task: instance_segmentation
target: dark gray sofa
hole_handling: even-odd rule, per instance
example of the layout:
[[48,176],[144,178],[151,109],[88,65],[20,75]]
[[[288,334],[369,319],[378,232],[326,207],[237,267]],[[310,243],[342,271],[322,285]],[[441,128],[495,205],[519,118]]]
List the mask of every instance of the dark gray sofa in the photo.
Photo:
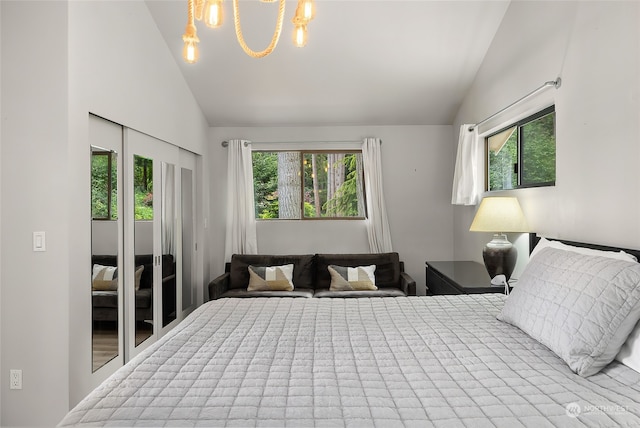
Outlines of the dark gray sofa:
[[[135,304],[136,320],[141,321],[153,318],[153,307],[152,303],[153,297],[152,289],[153,283],[153,254],[135,255],[135,267],[144,266],[140,280],[140,287],[135,292]],[[100,291],[92,290],[93,321],[118,321],[118,291]],[[162,255],[163,305],[169,308],[175,307],[175,261],[173,255]],[[117,266],[117,255],[92,255],[92,265],[97,264],[108,266]],[[169,313],[166,308],[162,314]]]
[[[404,263],[399,260],[398,252],[373,254],[317,254],[295,255],[256,255],[236,254],[232,256],[231,262],[225,264],[225,273],[216,278],[209,283],[209,300],[231,297],[307,297],[392,297],[416,295],[416,283],[409,275],[404,272]],[[331,280],[328,265],[335,265],[353,267],[370,265],[376,264],[375,275],[377,290],[365,291],[333,291],[329,289]],[[294,263],[293,276],[294,291],[247,291],[249,280],[248,266],[276,266]]]

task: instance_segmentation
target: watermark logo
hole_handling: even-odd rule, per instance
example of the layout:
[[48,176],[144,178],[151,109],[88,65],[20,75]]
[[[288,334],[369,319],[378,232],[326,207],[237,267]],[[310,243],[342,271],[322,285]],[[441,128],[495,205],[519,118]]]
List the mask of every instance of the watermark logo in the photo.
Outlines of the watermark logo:
[[565,406],[565,411],[567,416],[573,418],[577,418],[581,415],[585,417],[590,414],[606,414],[610,415],[615,414],[619,414],[627,412],[628,410],[627,406],[613,405],[592,405],[588,404],[583,406],[575,402],[571,402]]
[[574,402],[567,404],[565,408],[566,414],[566,415],[572,418],[576,418],[580,415],[582,411],[581,406],[577,403]]

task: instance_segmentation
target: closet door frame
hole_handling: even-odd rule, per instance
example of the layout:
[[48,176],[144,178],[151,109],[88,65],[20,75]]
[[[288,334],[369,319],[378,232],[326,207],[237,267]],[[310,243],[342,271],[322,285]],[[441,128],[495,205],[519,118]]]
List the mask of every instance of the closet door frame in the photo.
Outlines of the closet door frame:
[[[116,194],[117,202],[117,264],[120,271],[124,265],[124,235],[123,214],[124,162],[125,154],[123,148],[123,126],[93,114],[88,114],[89,154],[91,159],[92,146],[110,150],[117,154],[116,160],[117,174],[116,181],[118,190]],[[124,296],[124,278],[118,277],[118,306],[117,310],[118,322],[118,352],[117,356],[93,371],[93,324],[91,330],[89,348],[92,361],[90,361],[91,377],[95,383],[101,382],[110,374],[127,361],[125,357]],[[90,246],[91,250],[93,246],[93,218],[91,218]],[[90,301],[91,309],[91,323],[93,323],[93,302],[92,297]],[[105,128],[112,128],[111,132],[104,132]]]
[[[162,327],[162,216],[161,202],[162,198],[162,162],[170,163],[176,165],[180,151],[176,146],[126,127],[124,133],[124,171],[125,175],[124,186],[124,235],[125,239],[124,258],[125,274],[124,301],[125,315],[124,319],[125,327],[125,362],[130,360],[152,344],[162,335],[174,327],[180,320],[178,316],[166,326]],[[133,186],[134,182],[134,159],[136,155],[151,159],[153,163],[153,262],[153,286],[152,290],[153,320],[152,334],[137,346],[135,345],[136,339],[136,318],[134,273],[135,269],[135,220],[134,211],[135,207]],[[180,287],[177,281],[176,286],[176,294],[178,294]]]

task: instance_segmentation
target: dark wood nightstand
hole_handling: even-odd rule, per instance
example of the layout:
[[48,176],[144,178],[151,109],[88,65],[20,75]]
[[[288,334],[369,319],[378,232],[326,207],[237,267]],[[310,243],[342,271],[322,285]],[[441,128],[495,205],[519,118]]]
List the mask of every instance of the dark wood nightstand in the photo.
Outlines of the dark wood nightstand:
[[426,270],[427,294],[434,295],[466,294],[487,293],[500,293],[504,292],[504,287],[491,285],[491,279],[484,265],[473,261],[443,261],[429,262],[426,262]]

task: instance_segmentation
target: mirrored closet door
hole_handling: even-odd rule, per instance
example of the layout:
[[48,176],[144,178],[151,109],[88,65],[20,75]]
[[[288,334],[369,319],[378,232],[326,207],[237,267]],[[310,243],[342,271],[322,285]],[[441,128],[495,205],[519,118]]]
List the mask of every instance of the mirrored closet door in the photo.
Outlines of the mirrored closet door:
[[175,163],[179,158],[179,149],[167,143],[131,129],[125,129],[126,183],[125,202],[125,230],[126,248],[134,250],[127,253],[124,261],[127,274],[125,279],[126,347],[128,360],[144,349],[176,324],[178,316],[177,295],[178,289],[176,231],[177,220]]
[[184,316],[194,310],[197,304],[196,269],[197,252],[196,231],[196,220],[195,197],[196,193],[195,184],[196,157],[193,153],[180,149],[180,156],[179,167],[180,173],[180,207],[179,211],[180,237],[179,241],[180,255],[180,260],[178,272],[181,280],[181,309]]
[[91,264],[90,268],[91,312],[90,330],[91,334],[91,370],[97,383],[170,330],[196,307],[201,298],[198,294],[197,279],[196,206],[196,155],[160,140],[101,118],[91,115],[89,120],[91,208]]
[[105,366],[118,366],[123,364],[123,298],[122,265],[123,257],[121,209],[122,205],[121,184],[122,158],[122,126],[92,115],[89,117],[91,210],[91,277],[90,281],[91,293],[91,371],[95,372]]

